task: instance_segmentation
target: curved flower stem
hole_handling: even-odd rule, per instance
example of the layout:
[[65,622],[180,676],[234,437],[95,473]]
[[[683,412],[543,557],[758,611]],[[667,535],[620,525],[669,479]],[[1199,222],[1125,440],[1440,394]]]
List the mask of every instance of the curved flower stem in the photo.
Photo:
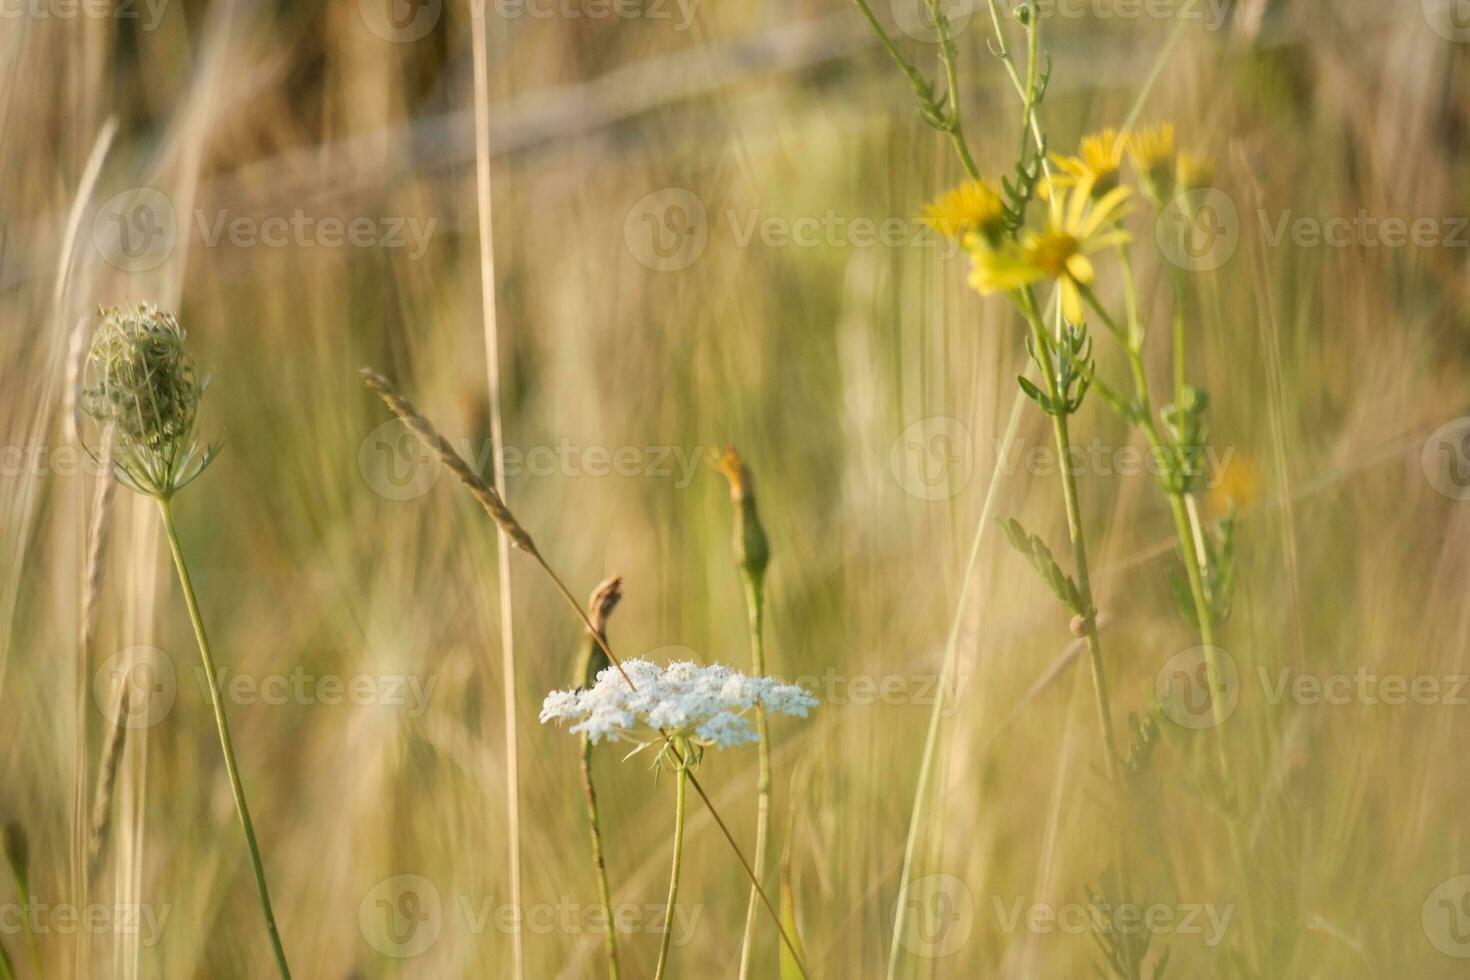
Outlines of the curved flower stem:
[[593,745],[590,739],[584,736],[581,757],[581,769],[595,873],[600,900],[609,925],[605,935],[605,947],[608,958],[610,980],[621,980],[616,931],[612,926],[611,891],[603,852],[600,813],[593,777]]
[[[1202,535],[1190,496],[1171,486],[1165,485],[1181,556],[1185,566],[1207,671],[1212,679],[1222,677],[1215,637],[1213,610],[1205,587],[1202,569],[1205,554]],[[1142,352],[1143,328],[1136,323],[1137,312],[1132,269],[1125,249],[1119,249],[1127,291],[1130,324],[1124,345],[1135,382],[1135,402],[1132,421],[1142,429],[1152,451],[1161,462],[1169,461],[1173,448],[1165,442],[1154,419],[1149,385]],[[1230,812],[1225,819],[1231,854],[1247,899],[1252,895],[1244,842],[1242,838],[1238,815]],[[1231,773],[1229,756],[1223,733],[1224,718],[1222,700],[1212,696],[1210,700],[1215,746],[1221,779],[1228,786]],[[1116,322],[1090,288],[1083,288],[1084,300],[1102,319],[1115,336],[1123,336]],[[1259,962],[1258,937],[1247,918],[1248,956],[1253,967]],[[1183,367],[1176,348],[1176,386],[1182,391]],[[1176,317],[1175,330],[1181,329]]]
[[[947,21],[936,16],[936,24],[942,25],[940,32],[940,53],[946,74],[948,110],[935,100],[931,87],[918,70],[899,50],[891,37],[874,14],[867,0],[854,0],[879,39],[882,45],[909,81],[921,106],[922,114],[930,123],[948,134],[967,174],[972,179],[979,179],[980,171],[972,156],[964,133],[958,106],[957,73],[953,37]],[[938,8],[934,0],[925,0],[932,12]]]
[[[676,771],[675,821],[670,879],[664,922],[664,930],[654,980],[664,980],[672,934],[671,924],[674,920],[682,861],[686,802],[686,784],[689,777],[688,768],[688,752],[686,746],[678,745]],[[676,739],[670,744],[677,744],[683,740]]]
[[[780,937],[802,977],[810,976],[793,940],[782,923],[778,911],[761,885],[758,877],[712,800],[693,773],[687,773],[687,778],[729,845],[741,867],[776,926]],[[561,579],[538,551],[531,554],[576,615],[592,634],[592,638],[632,690],[636,687],[607,641]],[[676,762],[682,766],[686,761],[686,754],[665,729],[659,732]]]
[[217,671],[172,516],[170,500],[159,496],[157,500],[165,533],[185,598],[198,645],[228,776],[245,838],[261,906],[281,980],[290,980],[291,975],[273,911],[261,857],[238,768],[217,678]]
[[1185,343],[1186,339],[1184,310],[1185,292],[1182,269],[1172,268],[1171,285],[1173,306],[1172,315],[1173,360],[1174,370],[1174,397],[1177,404],[1186,385],[1186,366],[1187,362]]
[[[757,876],[764,877],[768,861],[768,843],[771,819],[772,765],[768,718],[764,706],[756,705],[758,744],[757,826],[752,863]],[[763,635],[764,601],[763,584],[747,575],[746,580],[747,602],[751,636],[753,669],[756,676],[764,676],[766,671]],[[739,977],[743,980],[749,975],[759,897],[753,886],[749,894],[740,962]]]
[[[1214,639],[1213,613],[1205,588],[1197,544],[1184,494],[1171,487],[1165,487],[1196,614],[1207,667],[1212,677],[1221,677]],[[1142,329],[1130,324],[1127,334],[1122,332],[1114,319],[1090,288],[1083,288],[1084,299],[1100,316],[1115,335],[1125,336],[1130,340],[1125,346],[1135,386],[1135,421],[1144,433],[1150,449],[1161,462],[1167,462],[1173,456],[1172,449],[1160,432],[1154,418],[1149,385],[1142,354]],[[1228,757],[1221,730],[1224,720],[1220,699],[1210,698],[1216,745],[1222,776],[1229,772]],[[1125,262],[1124,267],[1127,280],[1131,282],[1131,270]]]
[[[1052,416],[1054,435],[1060,460],[1064,501],[1072,550],[1077,589],[1086,607],[1081,615],[1094,684],[1095,703],[1105,758],[1105,770],[1110,782],[1117,782],[1115,742],[1106,672],[1097,626],[1096,609],[1091,589],[1089,568],[1072,457],[1068,420],[1065,413],[1058,412]],[[1028,289],[1020,291],[1020,303],[1039,350],[1045,351],[1049,340],[1033,294]],[[1063,394],[1059,391],[1055,366],[1051,357],[1042,355],[1039,359],[1048,395],[1054,405],[1061,405]]]

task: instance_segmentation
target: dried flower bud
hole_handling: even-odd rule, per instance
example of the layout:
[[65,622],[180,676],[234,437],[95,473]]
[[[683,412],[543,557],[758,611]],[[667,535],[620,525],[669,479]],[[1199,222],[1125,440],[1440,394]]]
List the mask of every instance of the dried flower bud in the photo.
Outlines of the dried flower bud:
[[[599,636],[605,641],[607,620],[622,598],[622,580],[620,576],[612,576],[602,581],[592,592],[588,601],[588,618]],[[597,675],[611,664],[596,637],[589,637],[578,665],[574,682],[576,686],[589,688],[595,684]]]
[[91,344],[85,367],[82,396],[85,411],[100,424],[113,426],[117,435],[117,460],[115,470],[122,482],[139,492],[166,498],[198,475],[213,456],[209,448],[200,456],[194,438],[199,403],[209,378],[198,377],[193,356],[185,347],[185,334],[174,315],[148,303],[129,309],[100,310],[103,320]]
[[760,586],[770,559],[769,543],[758,514],[752,474],[735,448],[731,446],[726,448],[717,461],[717,466],[729,481],[731,497],[735,510],[733,544],[736,562],[754,587]]

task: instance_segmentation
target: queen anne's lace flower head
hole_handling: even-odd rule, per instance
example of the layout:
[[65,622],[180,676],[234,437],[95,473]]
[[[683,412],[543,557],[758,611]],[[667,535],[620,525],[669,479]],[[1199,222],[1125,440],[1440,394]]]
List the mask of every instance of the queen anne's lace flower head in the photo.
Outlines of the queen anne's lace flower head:
[[643,659],[631,659],[622,662],[627,678],[614,666],[600,671],[592,688],[553,692],[544,699],[540,721],[574,722],[569,731],[586,734],[592,742],[630,738],[641,740],[658,732],[689,740],[700,746],[731,747],[759,740],[748,714],[758,704],[769,713],[804,717],[819,701],[799,685],[785,683],[773,677],[750,677],[723,665],[702,666],[685,660],[662,667]]

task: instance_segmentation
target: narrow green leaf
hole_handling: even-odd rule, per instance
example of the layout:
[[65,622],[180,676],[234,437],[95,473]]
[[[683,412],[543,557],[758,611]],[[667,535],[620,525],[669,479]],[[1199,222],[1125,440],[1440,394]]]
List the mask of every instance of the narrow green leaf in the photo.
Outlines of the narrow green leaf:
[[[781,923],[801,960],[805,962],[806,956],[800,936],[796,918],[794,891],[791,885],[789,864],[783,861],[780,873],[780,886],[779,911]],[[779,980],[806,980],[796,960],[784,942],[779,943]]]

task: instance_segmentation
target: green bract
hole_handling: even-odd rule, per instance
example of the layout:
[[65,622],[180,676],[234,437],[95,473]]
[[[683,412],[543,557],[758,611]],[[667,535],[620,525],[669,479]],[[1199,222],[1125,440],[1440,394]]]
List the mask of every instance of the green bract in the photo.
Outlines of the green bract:
[[141,494],[167,498],[197,477],[214,457],[212,446],[200,451],[195,438],[198,405],[209,378],[200,378],[175,315],[150,304],[141,304],[131,309],[102,310],[103,321],[94,338],[86,362],[83,392],[83,408],[100,424],[113,426],[116,439],[114,469],[120,481]]

